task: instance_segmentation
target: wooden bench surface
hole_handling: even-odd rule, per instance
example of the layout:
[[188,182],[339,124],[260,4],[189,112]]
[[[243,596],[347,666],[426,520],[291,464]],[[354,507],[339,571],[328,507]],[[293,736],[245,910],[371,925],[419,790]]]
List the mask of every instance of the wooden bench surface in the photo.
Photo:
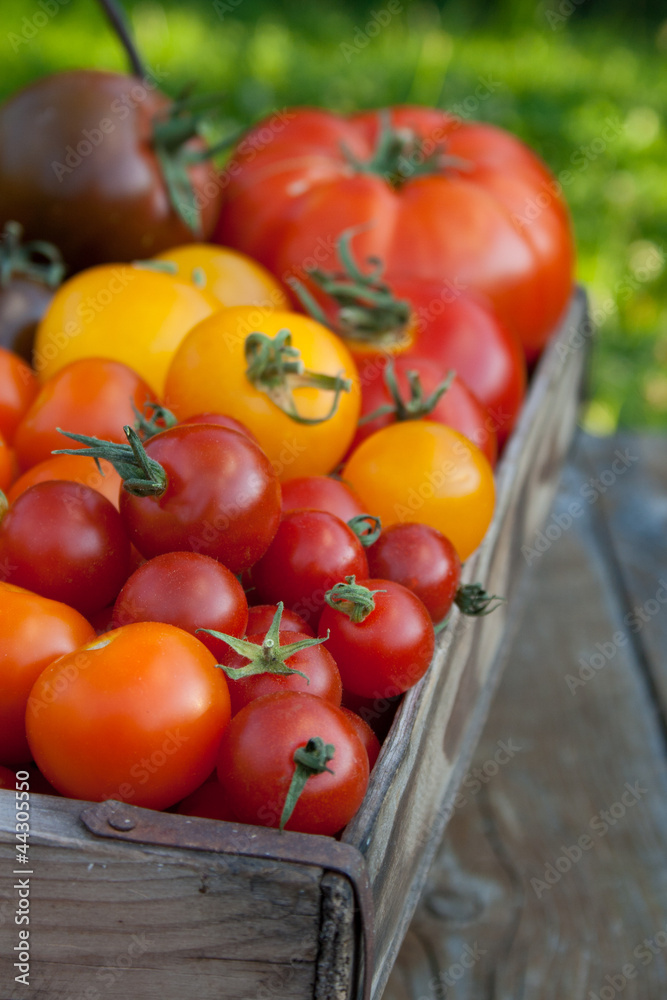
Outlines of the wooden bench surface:
[[424,894],[385,991],[383,1000],[584,1000],[663,1000],[667,995],[667,769],[665,719],[667,696],[667,437],[623,435],[605,440],[579,435],[564,475],[557,503],[542,532],[524,555],[531,564],[528,601],[473,767],[464,782]]

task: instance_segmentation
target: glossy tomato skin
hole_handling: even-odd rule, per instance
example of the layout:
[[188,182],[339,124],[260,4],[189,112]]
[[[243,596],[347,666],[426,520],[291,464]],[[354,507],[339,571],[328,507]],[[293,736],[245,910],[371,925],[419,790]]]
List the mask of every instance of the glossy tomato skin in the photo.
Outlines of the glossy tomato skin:
[[32,466],[14,481],[6,494],[10,504],[30,487],[40,482],[56,480],[64,480],[80,483],[98,491],[104,496],[118,509],[120,492],[122,481],[115,469],[105,460],[100,460],[101,472],[98,468],[94,459],[87,456],[55,455]]
[[361,804],[368,782],[368,757],[364,747],[351,724],[339,709],[320,698],[297,692],[280,692],[253,701],[233,718],[223,737],[218,762],[218,777],[234,812],[242,822],[278,828],[294,769],[294,752],[316,736],[336,748],[329,766],[334,773],[325,772],[309,778],[285,829],[327,835],[334,835],[347,824]]
[[[154,120],[165,118],[171,103],[157,88],[157,81],[150,75],[144,79],[108,72],[76,69],[43,77],[16,92],[0,109],[0,224],[14,218],[23,225],[26,239],[46,239],[58,246],[72,271],[110,261],[130,261],[147,257],[168,247],[194,240],[194,234],[172,207],[153,141]],[[200,204],[203,237],[210,235],[219,211],[220,197],[211,160],[189,165],[188,174]],[[188,142],[188,148],[198,152],[205,144],[196,137]],[[25,121],[39,121],[39,128],[25,129]]]
[[171,625],[150,622],[127,625],[96,639],[52,664],[39,677],[30,694],[26,717],[27,735],[34,759],[47,779],[64,795],[95,801],[111,798],[159,810],[177,803],[203,783],[213,769],[223,732],[231,716],[226,682],[211,653],[196,638]]
[[367,506],[381,521],[385,528],[394,523],[415,522],[428,524],[440,531],[453,542],[461,560],[465,560],[480,544],[491,521],[495,499],[493,472],[487,460],[477,447],[452,428],[426,419],[390,425],[367,438],[350,457],[343,471],[343,477],[350,481]]
[[[173,357],[165,383],[164,401],[180,420],[202,411],[225,412],[239,420],[256,436],[282,481],[299,476],[326,474],[333,470],[345,454],[354,434],[360,403],[360,392],[355,363],[342,340],[321,324],[299,313],[279,310],[263,310],[257,307],[236,307],[222,310],[196,325],[188,334]],[[339,376],[349,379],[349,390],[340,393],[336,410],[331,414],[334,392],[310,386],[298,386],[293,389],[294,404],[301,417],[319,422],[312,424],[300,423],[284,412],[266,392],[249,381],[245,348],[247,337],[256,331],[273,340],[282,330],[290,330],[293,348],[298,350],[305,369],[332,377]]]
[[435,639],[433,625],[427,610],[417,596],[402,585],[387,580],[367,579],[356,582],[378,593],[374,595],[375,607],[362,622],[355,623],[344,613],[327,605],[320,619],[319,634],[323,636],[330,632],[327,644],[339,667],[344,689],[365,697],[389,697],[407,690],[420,680],[428,668],[433,654]]
[[235,574],[251,566],[264,554],[277,530],[280,517],[280,485],[266,455],[244,435],[220,426],[205,424],[176,425],[152,437],[145,445],[147,455],[161,464],[167,476],[167,488],[160,497],[136,497],[123,490],[119,508],[131,540],[146,559],[171,551],[196,551],[218,559]]
[[372,770],[378,758],[381,748],[380,741],[369,725],[359,715],[347,708],[341,706],[341,711],[353,726],[365,748],[369,759],[369,769]]
[[[474,442],[482,451],[493,467],[497,453],[497,439],[495,427],[489,413],[459,376],[454,374],[448,389],[426,418],[452,427]],[[443,383],[449,371],[438,364],[422,358],[403,355],[394,360],[394,371],[401,399],[407,402],[411,397],[408,373],[414,372],[418,375],[424,398],[428,398]],[[365,418],[386,405],[393,405],[394,401],[383,374],[362,385],[362,405],[360,418]],[[354,450],[364,440],[377,430],[396,422],[396,415],[387,413],[359,425],[350,450]]]
[[130,544],[119,513],[108,500],[95,490],[78,483],[55,480],[36,484],[21,494],[11,506],[0,524],[0,557],[3,561],[6,580],[46,597],[69,604],[83,614],[96,612],[113,601],[128,575],[130,562]]
[[39,387],[36,377],[29,366],[19,357],[10,350],[0,347],[0,432],[8,443],[12,443],[18,426],[37,394]]
[[[469,289],[487,296],[502,316],[514,327],[531,359],[536,356],[555,327],[571,294],[574,252],[570,220],[563,199],[555,192],[553,177],[539,159],[514,137],[486,123],[466,122],[444,112],[418,107],[395,107],[386,112],[392,125],[408,143],[406,163],[420,142],[432,152],[441,151],[441,163],[430,176],[406,170],[401,182],[392,187],[382,167],[368,169],[377,148],[382,122],[380,112],[364,112],[345,119],[323,110],[299,108],[267,145],[256,138],[267,125],[262,121],[244,137],[226,170],[233,171],[215,238],[253,255],[282,279],[315,267],[337,271],[341,270],[334,243],[325,243],[324,237],[373,220],[376,224],[360,233],[355,244],[359,261],[375,257],[385,262],[385,278],[409,277],[449,283],[453,290]],[[417,149],[415,162],[422,165],[425,156]],[[535,204],[545,206],[535,215]]]
[[427,609],[434,624],[443,621],[451,609],[460,580],[461,562],[454,546],[442,533],[424,524],[412,523],[393,524],[383,531],[378,540],[366,551],[370,572],[374,577],[392,580],[403,585],[418,596]]
[[307,508],[327,511],[336,516],[346,523],[354,517],[365,513],[361,502],[349,486],[342,481],[329,476],[308,476],[288,480],[282,487],[282,512]]
[[[154,621],[172,624],[194,635],[197,629],[212,629],[242,638],[246,629],[248,613],[247,601],[243,589],[234,574],[222,564],[209,556],[200,553],[179,551],[162,554],[146,561],[133,572],[122,587],[114,605],[113,620],[115,627],[139,621]],[[225,645],[201,632],[196,637],[205,644],[217,658]]]
[[[265,633],[269,630],[277,609],[277,605],[262,604],[249,607],[248,612],[248,621],[246,630],[248,634]],[[298,632],[309,636],[314,634],[304,619],[288,608],[284,608],[281,617],[281,631]]]
[[173,247],[159,255],[155,259],[174,263],[180,278],[201,285],[218,300],[221,306],[253,305],[267,308],[288,309],[290,304],[286,292],[270,272],[256,261],[239,251],[211,244],[192,243],[177,247]]
[[[301,691],[323,699],[339,707],[342,696],[342,683],[336,663],[324,644],[297,651],[285,661],[287,666],[306,675],[302,677],[298,674],[258,674],[237,680],[227,677],[233,716],[253,700],[260,697],[282,691]],[[248,659],[228,648],[226,653],[220,660],[224,665],[238,669],[248,664]],[[280,629],[280,647],[308,638],[308,633],[297,633]],[[266,636],[266,632],[248,635],[246,640],[260,646]]]
[[23,471],[50,458],[53,450],[81,446],[58,432],[57,428],[125,444],[124,425],[134,426],[136,415],[133,405],[141,413],[146,402],[157,400],[147,383],[131,369],[122,363],[102,358],[86,358],[75,361],[63,368],[44,384],[17,427],[14,442],[19,463]]
[[30,690],[40,674],[53,661],[77,648],[94,637],[94,631],[84,617],[68,605],[45,598],[24,589],[2,582],[0,586],[0,629],[2,633],[2,655],[0,665],[0,762],[6,765],[27,763],[31,758],[25,730],[26,707]]
[[335,583],[341,582],[349,575],[366,576],[368,564],[363,546],[352,530],[335,515],[315,510],[294,510],[284,515],[273,541],[264,555],[252,569],[252,582],[258,599],[272,603],[280,601],[304,618],[314,629],[325,606],[324,595]]

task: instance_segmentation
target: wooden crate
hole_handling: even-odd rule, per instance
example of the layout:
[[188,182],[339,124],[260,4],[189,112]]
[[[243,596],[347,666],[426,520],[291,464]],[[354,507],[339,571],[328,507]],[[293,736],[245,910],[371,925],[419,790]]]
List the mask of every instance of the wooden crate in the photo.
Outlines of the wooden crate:
[[[547,514],[575,426],[590,334],[583,291],[577,291],[562,325],[536,370],[522,416],[498,469],[497,510],[484,543],[464,567],[465,581],[482,580],[489,591],[505,595],[508,602],[487,618],[467,619],[456,613],[440,639],[427,677],[404,698],[373,775],[365,801],[340,841],[157,812],[119,803],[93,804],[40,795],[31,795],[30,874],[12,874],[24,866],[15,863],[15,794],[0,791],[0,1000],[29,996],[35,1000],[264,1000],[379,1000],[487,714],[521,597],[519,584],[527,563],[521,547],[532,544]],[[30,879],[30,987],[15,982],[17,879]]]

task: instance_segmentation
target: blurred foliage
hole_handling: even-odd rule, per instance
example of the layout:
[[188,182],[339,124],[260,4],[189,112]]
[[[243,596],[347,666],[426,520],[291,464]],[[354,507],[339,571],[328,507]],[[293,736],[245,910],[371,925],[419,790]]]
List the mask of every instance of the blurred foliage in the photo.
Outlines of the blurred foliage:
[[[407,101],[438,105],[509,128],[536,149],[564,181],[563,188],[572,210],[579,248],[578,278],[588,287],[599,326],[586,422],[589,429],[605,434],[618,426],[667,428],[667,275],[664,265],[667,231],[666,134],[667,78],[661,66],[667,51],[667,24],[664,3],[636,0],[629,12],[620,0],[500,0],[492,6],[481,2],[413,3],[391,0],[314,5],[288,0],[125,0],[125,8],[148,66],[165,75],[163,87],[172,94],[195,82],[200,90],[222,91],[217,134],[238,128],[277,108],[308,102],[343,111]],[[0,9],[0,98],[38,75],[75,65],[125,69],[124,55],[94,0],[4,0]],[[476,97],[476,89],[487,81],[488,97]]]

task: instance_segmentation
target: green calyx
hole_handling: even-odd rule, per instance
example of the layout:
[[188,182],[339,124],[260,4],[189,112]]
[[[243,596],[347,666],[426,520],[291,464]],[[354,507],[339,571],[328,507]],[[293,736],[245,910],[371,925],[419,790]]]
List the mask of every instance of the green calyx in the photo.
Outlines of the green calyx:
[[364,621],[375,608],[374,595],[378,593],[384,593],[384,590],[372,590],[356,583],[356,576],[347,576],[344,583],[338,583],[325,594],[325,601],[332,608],[348,616],[352,622],[357,624]]
[[305,746],[297,748],[293,756],[295,768],[280,819],[279,828],[281,832],[289,820],[309,778],[325,772],[335,774],[328,766],[335,753],[335,747],[330,744],[325,744],[321,737],[317,736],[309,739]]
[[132,401],[132,405],[136,418],[134,428],[143,443],[157,434],[176,425],[178,421],[175,415],[168,409],[159,403],[147,400],[142,411],[139,411]]
[[23,227],[16,221],[8,221],[5,225],[0,242],[0,287],[6,287],[14,277],[24,277],[54,289],[61,283],[65,273],[65,265],[59,251],[53,244],[43,241],[22,242]]
[[231,680],[239,680],[259,674],[289,675],[296,674],[304,678],[309,684],[309,679],[306,674],[288,665],[286,661],[297,652],[323,643],[328,638],[309,638],[282,645],[280,643],[280,626],[284,605],[280,601],[270,627],[261,645],[210,629],[197,629],[197,632],[203,632],[223,641],[237,653],[249,660],[248,664],[238,668],[217,664]]
[[379,539],[382,529],[380,517],[368,514],[362,514],[354,517],[347,522],[348,526],[354,533],[365,548],[372,546]]
[[450,370],[444,379],[429,396],[425,397],[418,372],[411,370],[406,373],[410,388],[410,399],[404,399],[401,394],[396,377],[394,359],[389,359],[386,364],[384,375],[385,383],[392,399],[392,403],[384,405],[359,420],[360,425],[368,423],[379,417],[390,414],[398,421],[421,419],[429,416],[440,400],[450,387],[456,374],[454,370]]
[[480,583],[462,585],[457,589],[454,601],[463,614],[470,616],[484,616],[491,613],[504,602],[505,598],[495,595],[489,595]]
[[[411,316],[411,308],[409,302],[395,298],[391,289],[382,279],[384,268],[382,262],[375,258],[367,259],[372,269],[365,274],[361,269],[350,246],[354,236],[368,227],[364,225],[350,228],[341,234],[337,242],[337,253],[343,267],[342,272],[328,272],[318,268],[307,271],[310,280],[337,304],[338,308],[336,332],[344,337],[381,346],[394,346],[401,343],[405,336],[405,331]],[[318,303],[305,286],[295,278],[289,278],[288,282],[309,314],[324,325],[331,325]]]
[[[330,419],[337,410],[341,393],[350,391],[352,382],[340,373],[334,376],[314,372],[305,368],[299,350],[293,347],[290,330],[282,329],[272,338],[260,332],[252,332],[245,340],[245,357],[247,362],[246,377],[259,390],[265,393],[279,409],[297,423],[308,425],[320,424]],[[308,386],[333,393],[331,408],[325,416],[318,418],[307,418],[299,413],[293,395],[293,389]]]
[[343,152],[347,160],[358,172],[381,175],[393,188],[398,189],[408,181],[418,177],[441,174],[446,170],[470,171],[471,166],[470,162],[459,157],[448,155],[446,151],[446,143],[437,144],[430,152],[426,153],[426,144],[412,129],[405,127],[392,127],[389,109],[384,109],[378,112],[380,126],[376,146],[371,159],[364,161],[359,159],[343,146]]
[[129,493],[137,497],[160,496],[165,492],[167,485],[167,476],[162,466],[147,455],[140,438],[135,430],[127,425],[123,429],[128,441],[127,445],[102,440],[94,437],[65,431],[57,427],[58,432],[85,446],[81,448],[53,450],[52,454],[65,454],[77,456],[94,457],[100,470],[99,459],[105,459],[111,463],[123,480],[123,488]]

